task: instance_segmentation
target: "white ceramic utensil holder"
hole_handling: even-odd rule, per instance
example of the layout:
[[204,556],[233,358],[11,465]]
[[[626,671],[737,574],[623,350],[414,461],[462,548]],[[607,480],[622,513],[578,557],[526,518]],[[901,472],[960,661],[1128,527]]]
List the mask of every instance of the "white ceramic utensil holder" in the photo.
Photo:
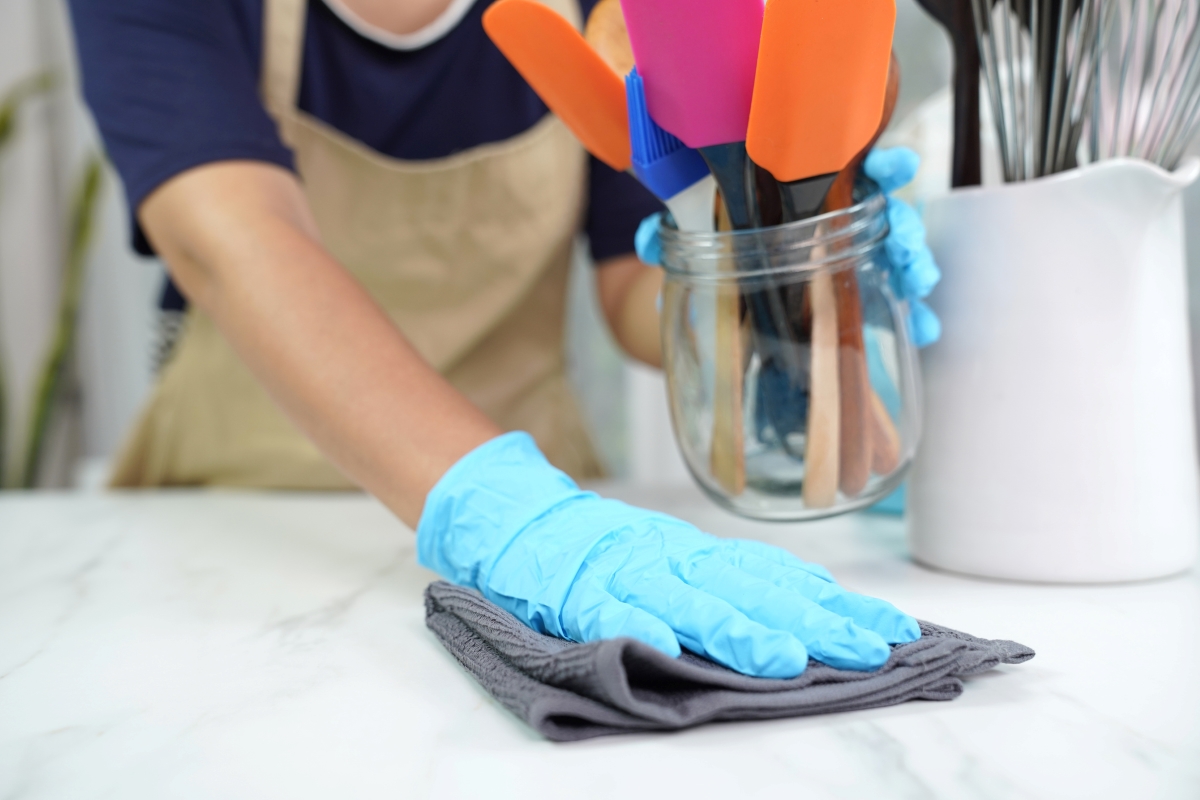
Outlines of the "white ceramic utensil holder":
[[1114,160],[1029,182],[958,191],[929,202],[926,212],[930,243],[944,276],[931,301],[943,324],[943,339],[923,352],[925,426],[909,490],[911,548],[916,560],[946,570],[994,578],[1050,582],[1111,582],[1154,578],[1184,571],[1194,563],[1200,541],[1200,488],[1191,377],[1181,191],[1200,174],[1200,163],[1191,160],[1172,174],[1142,161]]

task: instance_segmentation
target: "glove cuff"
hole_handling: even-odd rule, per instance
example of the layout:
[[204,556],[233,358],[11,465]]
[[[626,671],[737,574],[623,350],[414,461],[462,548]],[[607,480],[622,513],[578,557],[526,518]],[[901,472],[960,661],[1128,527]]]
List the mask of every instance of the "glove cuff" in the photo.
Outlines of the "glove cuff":
[[532,521],[553,507],[582,493],[574,481],[547,461],[529,434],[520,431],[504,434],[481,445],[464,456],[446,472],[429,493],[417,529],[417,551],[419,563],[453,582],[482,590],[495,562],[515,536]]

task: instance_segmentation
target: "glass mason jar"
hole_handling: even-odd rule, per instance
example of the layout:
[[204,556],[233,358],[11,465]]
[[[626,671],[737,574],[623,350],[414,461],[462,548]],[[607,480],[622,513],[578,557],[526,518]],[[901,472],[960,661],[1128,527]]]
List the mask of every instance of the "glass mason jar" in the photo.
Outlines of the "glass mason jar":
[[685,234],[664,223],[661,236],[666,277],[663,293],[663,352],[674,431],[689,469],[702,488],[720,505],[748,517],[775,520],[813,519],[865,507],[888,495],[905,478],[919,435],[920,413],[916,358],[907,330],[907,309],[891,289],[882,245],[888,232],[885,198],[876,192],[854,207],[799,222],[749,231]]

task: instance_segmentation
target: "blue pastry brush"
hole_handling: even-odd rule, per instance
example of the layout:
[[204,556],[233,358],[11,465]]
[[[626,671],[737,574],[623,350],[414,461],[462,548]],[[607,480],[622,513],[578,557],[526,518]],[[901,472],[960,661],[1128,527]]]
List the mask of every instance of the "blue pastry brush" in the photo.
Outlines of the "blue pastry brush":
[[680,140],[660,127],[651,117],[646,106],[643,81],[635,67],[625,78],[632,157],[632,169],[638,180],[666,204],[679,230],[693,232],[712,232],[714,228],[714,208],[716,184],[705,161],[697,151],[688,147]]

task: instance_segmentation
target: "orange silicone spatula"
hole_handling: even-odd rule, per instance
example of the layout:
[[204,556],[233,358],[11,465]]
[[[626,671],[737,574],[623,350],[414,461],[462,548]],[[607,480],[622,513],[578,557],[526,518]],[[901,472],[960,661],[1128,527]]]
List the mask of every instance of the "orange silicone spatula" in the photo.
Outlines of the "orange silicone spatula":
[[[818,213],[837,175],[873,138],[883,112],[895,17],[894,0],[770,0],[765,8],[747,136],[747,150],[752,159],[779,182],[785,222],[804,219]],[[836,502],[841,457],[837,297],[830,275],[817,272],[808,285],[812,312],[809,408],[805,455],[804,502],[811,508],[829,508]]]
[[769,171],[780,184],[786,220],[804,219],[818,212],[837,174],[869,143],[878,127],[883,110],[895,18],[895,0],[769,0],[764,15],[747,136],[747,150],[753,161]]
[[546,104],[572,131],[588,151],[617,171],[626,171],[632,163],[624,82],[588,44],[569,21],[543,4],[534,0],[499,0],[483,14],[483,26],[489,37]]

